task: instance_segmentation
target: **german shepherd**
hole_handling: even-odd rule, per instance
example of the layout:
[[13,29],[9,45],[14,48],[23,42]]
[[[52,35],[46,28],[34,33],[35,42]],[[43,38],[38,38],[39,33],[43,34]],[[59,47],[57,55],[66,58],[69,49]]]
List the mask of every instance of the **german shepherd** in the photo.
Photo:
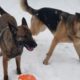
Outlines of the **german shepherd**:
[[8,60],[14,58],[15,58],[17,67],[17,74],[21,74],[20,64],[21,60],[21,55],[23,51],[23,47],[27,48],[30,52],[31,51],[37,46],[37,44],[32,37],[31,31],[29,29],[26,21],[24,17],[22,19],[22,24],[19,26],[17,26],[17,23],[13,16],[12,16],[5,11],[0,7],[0,16],[1,14],[0,19],[0,45],[1,51],[3,58],[3,62],[4,76],[4,80],[9,80],[8,77],[8,70],[7,72],[8,66]]
[[31,24],[31,31],[33,35],[37,35],[39,32],[43,30],[44,32],[45,28],[44,25],[46,25],[46,27],[50,30],[53,35],[54,33],[54,37],[53,39],[49,50],[46,57],[43,62],[43,63],[47,65],[50,58],[54,49],[59,42],[69,41],[73,42],[75,48],[78,54],[78,55],[80,59],[80,14],[78,13],[72,14],[65,12],[61,10],[50,8],[48,8],[44,7],[46,8],[37,9],[37,10],[32,8],[32,7],[29,6],[27,0],[21,0],[21,6],[24,11],[26,11],[32,15]]

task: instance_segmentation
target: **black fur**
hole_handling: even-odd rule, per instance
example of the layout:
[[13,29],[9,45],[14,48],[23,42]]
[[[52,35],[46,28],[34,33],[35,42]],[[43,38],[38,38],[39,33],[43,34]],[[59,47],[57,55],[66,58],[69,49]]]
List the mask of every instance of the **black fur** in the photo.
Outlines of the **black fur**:
[[62,12],[62,11],[50,8],[41,8],[43,9],[39,9],[36,13],[35,15],[36,15],[38,19],[39,19],[48,27],[51,32],[55,31],[57,28],[57,26],[61,18],[60,17],[60,16]]
[[47,26],[51,32],[55,31],[57,28],[58,23],[60,22],[62,18],[63,18],[65,22],[68,20],[68,16],[73,15],[71,14],[70,14],[61,10],[56,9],[52,8],[48,8],[46,7],[39,9],[34,9],[30,6],[28,5],[28,1],[26,0],[21,0],[22,2],[22,7],[24,7],[25,11],[29,12],[31,15],[35,16]]
[[2,15],[6,13],[7,14],[6,10],[5,12],[0,6],[0,14]]
[[[51,32],[52,32],[56,31],[57,27],[57,26],[63,17],[64,22],[67,22],[69,18],[70,17],[74,17],[75,16],[66,12],[61,11],[61,10],[50,8],[40,8],[42,9],[37,10],[35,15],[39,20],[40,18],[40,22],[41,20],[48,28]],[[77,15],[79,16],[78,13]],[[72,19],[74,18],[70,18]],[[73,20],[71,20],[71,21],[72,21]]]
[[27,25],[25,18],[23,16],[22,21],[22,25]]
[[[52,32],[56,31],[57,27],[57,26],[61,20],[62,18],[64,22],[71,21],[69,20],[68,19],[74,19],[75,15],[62,11],[57,9],[49,8],[42,8],[38,10],[37,9],[35,16],[39,19],[48,27],[51,32]],[[79,21],[80,17],[79,19],[80,15],[80,14],[76,13],[76,14],[78,18],[77,18]],[[70,20],[72,21],[74,20]]]

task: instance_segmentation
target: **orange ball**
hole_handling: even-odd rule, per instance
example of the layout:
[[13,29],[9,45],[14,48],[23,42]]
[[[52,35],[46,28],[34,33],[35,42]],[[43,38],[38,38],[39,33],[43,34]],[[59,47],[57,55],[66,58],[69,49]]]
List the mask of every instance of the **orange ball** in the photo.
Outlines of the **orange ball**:
[[20,75],[18,79],[19,80],[36,80],[36,79],[33,75],[29,74],[23,74],[25,75]]

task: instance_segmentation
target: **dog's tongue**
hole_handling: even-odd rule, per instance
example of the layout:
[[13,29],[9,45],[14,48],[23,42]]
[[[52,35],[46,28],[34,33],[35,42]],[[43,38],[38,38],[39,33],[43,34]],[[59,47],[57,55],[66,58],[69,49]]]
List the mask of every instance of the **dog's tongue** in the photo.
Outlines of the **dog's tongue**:
[[26,48],[30,51],[33,51],[33,48],[28,47]]

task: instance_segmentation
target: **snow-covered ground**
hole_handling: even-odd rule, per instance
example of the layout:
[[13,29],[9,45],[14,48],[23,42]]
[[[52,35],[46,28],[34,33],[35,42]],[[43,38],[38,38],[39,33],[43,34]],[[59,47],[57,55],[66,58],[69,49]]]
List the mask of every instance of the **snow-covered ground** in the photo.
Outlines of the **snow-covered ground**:
[[[80,64],[79,59],[75,50],[72,43],[61,43],[57,45],[54,52],[53,51],[53,56],[51,58],[49,62],[49,65],[43,65],[43,60],[45,57],[48,50],[50,46],[51,42],[53,36],[52,35],[47,28],[45,31],[41,33],[37,36],[36,35],[35,39],[38,44],[37,48],[33,51],[31,52],[27,51],[24,47],[24,50],[22,56],[21,67],[23,75],[24,74],[29,74],[27,73],[34,74],[37,78],[37,80],[80,80]],[[46,7],[51,7],[63,10],[71,13],[80,12],[80,0],[28,0],[29,4],[33,7],[37,9],[45,6]],[[20,7],[20,0],[0,0],[0,6],[1,6],[8,12],[16,18],[18,25],[22,24],[21,23],[21,20],[23,16],[25,17],[28,23],[28,24],[30,28],[30,24],[31,14],[30,16],[27,12],[23,12]],[[9,66],[8,70],[9,74],[9,79],[12,80],[18,80],[17,78],[18,76],[16,74],[16,69],[15,60],[13,59],[9,61]],[[2,61],[2,57],[0,57],[0,80],[3,80],[3,72]]]

